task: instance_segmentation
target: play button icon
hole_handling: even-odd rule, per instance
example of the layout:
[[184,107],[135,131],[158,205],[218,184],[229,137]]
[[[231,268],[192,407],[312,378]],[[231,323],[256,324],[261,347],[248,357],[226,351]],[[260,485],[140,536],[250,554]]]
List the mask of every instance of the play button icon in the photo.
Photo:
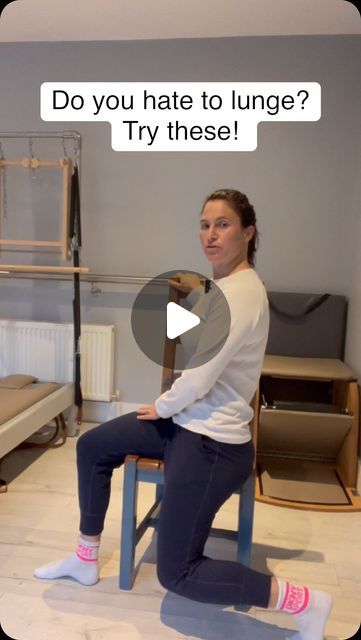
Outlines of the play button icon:
[[196,315],[173,302],[169,302],[167,305],[167,336],[169,339],[173,339],[185,333],[196,326],[200,323],[200,318]]
[[[140,290],[136,296],[132,305],[131,322],[133,337],[143,354],[163,368],[167,368],[166,364],[169,350],[175,346],[174,370],[181,371],[186,368],[198,367],[212,359],[223,346],[229,334],[230,326],[230,310],[224,294],[214,281],[209,281],[207,276],[187,270],[180,272],[195,275],[199,278],[200,285],[184,296],[179,297],[177,290],[168,282],[177,280],[178,271],[163,272],[148,281]],[[210,289],[204,285],[210,282]]]

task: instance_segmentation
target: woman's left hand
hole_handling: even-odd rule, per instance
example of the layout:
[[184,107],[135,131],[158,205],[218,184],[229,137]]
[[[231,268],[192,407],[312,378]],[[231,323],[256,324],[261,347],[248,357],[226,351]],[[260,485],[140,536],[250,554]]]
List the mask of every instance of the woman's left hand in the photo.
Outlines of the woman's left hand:
[[154,404],[150,405],[146,405],[138,409],[137,412],[139,415],[136,417],[140,420],[155,420],[160,418],[156,411],[155,406]]

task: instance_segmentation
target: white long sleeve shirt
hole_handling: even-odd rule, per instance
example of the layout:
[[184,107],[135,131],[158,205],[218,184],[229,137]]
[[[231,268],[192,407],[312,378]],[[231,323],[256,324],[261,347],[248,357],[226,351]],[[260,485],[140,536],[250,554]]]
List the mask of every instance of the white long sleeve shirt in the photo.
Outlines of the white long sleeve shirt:
[[[206,435],[220,442],[239,444],[245,443],[251,439],[249,424],[253,416],[253,411],[249,404],[258,385],[267,341],[269,325],[269,312],[267,296],[264,285],[254,269],[246,269],[215,281],[227,300],[230,313],[230,327],[229,334],[221,348],[219,342],[223,338],[227,324],[224,320],[224,303],[222,303],[215,287],[205,294],[202,288],[195,289],[188,295],[188,300],[193,304],[192,311],[203,320],[197,328],[182,335],[182,343],[185,352],[190,358],[186,368],[168,391],[162,394],[155,402],[156,411],[161,418],[172,417],[175,423],[194,432]],[[197,367],[198,362],[204,363]]]

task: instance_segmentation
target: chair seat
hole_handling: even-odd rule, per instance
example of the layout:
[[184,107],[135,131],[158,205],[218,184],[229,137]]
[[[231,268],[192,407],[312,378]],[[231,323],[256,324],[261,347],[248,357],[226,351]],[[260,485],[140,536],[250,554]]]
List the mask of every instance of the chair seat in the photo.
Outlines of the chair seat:
[[137,468],[141,470],[148,471],[158,470],[164,472],[164,463],[162,460],[156,459],[143,458],[139,458],[137,462]]

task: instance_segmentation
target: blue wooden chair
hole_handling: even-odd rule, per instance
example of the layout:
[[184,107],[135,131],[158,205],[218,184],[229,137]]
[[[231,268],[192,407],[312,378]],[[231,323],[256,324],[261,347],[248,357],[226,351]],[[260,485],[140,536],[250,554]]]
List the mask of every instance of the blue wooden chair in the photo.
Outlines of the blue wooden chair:
[[[142,458],[130,455],[126,458],[124,470],[123,505],[121,532],[121,546],[119,584],[120,588],[128,590],[132,588],[136,575],[134,563],[136,546],[149,526],[156,529],[157,523],[157,515],[160,507],[164,478],[164,469],[162,460]],[[227,530],[219,528],[212,528],[211,534],[220,537],[235,540],[237,544],[237,560],[249,567],[251,556],[255,485],[254,471],[240,489],[238,513],[237,530]],[[137,510],[138,482],[146,482],[156,484],[156,490],[155,501],[142,521],[137,525]]]
[[[141,539],[148,527],[156,528],[164,484],[164,466],[162,460],[145,458],[134,455],[128,455],[125,460],[124,467],[123,501],[121,531],[121,541],[119,587],[128,591],[132,588],[136,575],[136,570],[134,565],[136,546]],[[251,556],[254,508],[255,486],[255,470],[239,490],[239,500],[237,524],[237,530],[227,530],[219,528],[212,528],[211,535],[234,540],[237,544],[236,556],[238,561],[249,567]],[[137,514],[138,488],[140,482],[155,483],[155,501],[142,521],[138,523]],[[162,392],[169,388],[172,381],[175,357],[176,341],[166,338],[165,343],[162,382]],[[254,418],[252,427],[254,444],[256,449],[256,440],[259,409],[259,392],[257,391],[252,403],[254,410]],[[169,301],[177,302],[179,298],[178,292],[170,287]]]

